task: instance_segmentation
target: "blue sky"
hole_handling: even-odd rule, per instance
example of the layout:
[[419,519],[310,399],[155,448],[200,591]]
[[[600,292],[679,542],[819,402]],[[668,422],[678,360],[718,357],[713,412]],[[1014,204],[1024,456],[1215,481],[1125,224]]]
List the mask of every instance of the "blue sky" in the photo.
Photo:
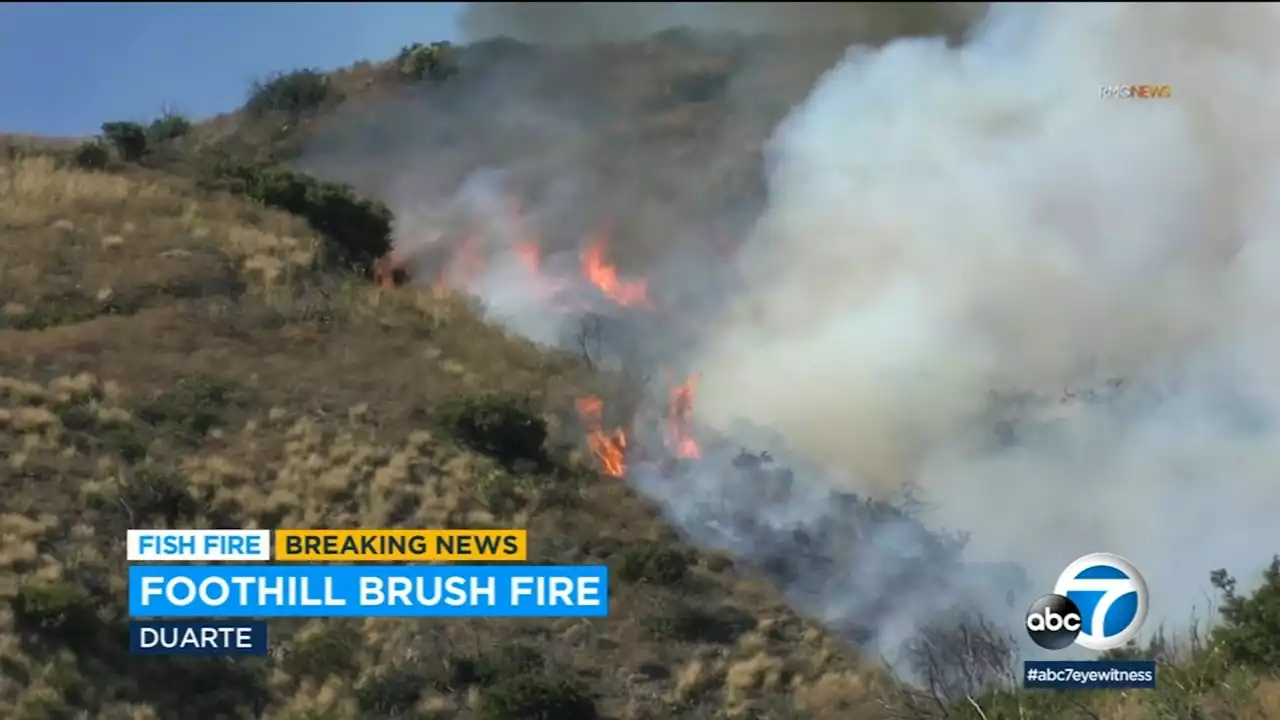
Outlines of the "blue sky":
[[363,59],[380,60],[393,56],[402,45],[415,41],[457,40],[462,3],[6,3],[0,4],[0,132],[52,135],[96,134],[102,122],[116,120],[149,120],[166,107],[197,118],[231,110],[242,104],[252,80],[277,72],[304,67],[334,68]]

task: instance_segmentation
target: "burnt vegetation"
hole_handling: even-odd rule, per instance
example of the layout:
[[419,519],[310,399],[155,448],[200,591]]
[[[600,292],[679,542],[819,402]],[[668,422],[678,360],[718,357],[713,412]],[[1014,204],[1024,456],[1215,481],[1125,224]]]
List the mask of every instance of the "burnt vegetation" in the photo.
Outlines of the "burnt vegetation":
[[[1210,629],[1124,651],[1160,662],[1160,689],[1143,695],[1020,691],[1014,642],[990,619],[939,606],[944,621],[908,643],[897,677],[860,653],[900,595],[947,595],[954,575],[986,571],[962,566],[963,536],[926,528],[910,502],[886,504],[839,492],[813,498],[779,448],[745,449],[719,469],[753,491],[707,506],[691,538],[675,534],[657,509],[618,480],[602,476],[569,418],[574,398],[599,392],[623,425],[654,373],[635,348],[610,345],[604,318],[583,329],[580,356],[533,346],[485,322],[469,299],[412,289],[384,294],[364,274],[389,249],[393,218],[372,175],[348,185],[291,164],[304,148],[367,107],[394,106],[400,92],[432,94],[432,117],[416,131],[436,134],[440,175],[456,178],[463,164],[453,141],[468,125],[468,77],[560,78],[550,91],[569,107],[591,95],[605,133],[642,139],[659,163],[634,170],[709,189],[689,196],[710,216],[759,191],[757,147],[805,84],[782,83],[759,127],[738,128],[743,159],[708,182],[697,141],[732,114],[732,70],[789,52],[783,40],[701,43],[672,32],[643,43],[565,52],[501,39],[458,48],[441,42],[410,45],[391,61],[332,73],[301,70],[261,80],[239,112],[201,125],[169,112],[148,124],[109,121],[98,139],[68,147],[12,143],[0,174],[0,216],[7,244],[0,285],[0,533],[0,716],[15,718],[197,718],[575,720],[602,718],[1160,718],[1280,718],[1280,558],[1247,594],[1222,570],[1211,575],[1222,601]],[[526,527],[537,563],[608,563],[614,580],[611,618],[587,621],[284,621],[273,624],[271,658],[232,662],[128,657],[125,637],[124,530],[130,527]],[[759,522],[758,507],[803,501],[840,505],[842,522],[781,527]],[[881,598],[851,616],[806,618],[816,588]],[[873,536],[898,549],[871,589],[859,572]],[[843,47],[804,42],[806,62],[792,70],[812,81]],[[665,458],[659,473],[677,488],[688,463]],[[1003,596],[1017,581],[991,575],[987,584]]]

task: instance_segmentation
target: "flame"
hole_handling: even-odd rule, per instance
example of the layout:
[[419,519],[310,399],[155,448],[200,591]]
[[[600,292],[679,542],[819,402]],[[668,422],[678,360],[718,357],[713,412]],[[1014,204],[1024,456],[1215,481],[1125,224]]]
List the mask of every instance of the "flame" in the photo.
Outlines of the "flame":
[[700,376],[694,374],[681,383],[671,382],[670,396],[665,433],[665,442],[667,449],[677,457],[686,459],[699,458],[701,454],[700,447],[692,436],[690,425],[695,393]]
[[480,232],[472,232],[466,236],[457,251],[450,268],[450,282],[461,287],[465,287],[471,284],[483,274],[485,263],[485,258],[480,245]]
[[540,244],[537,239],[525,239],[516,244],[514,250],[537,295],[545,299],[551,300],[559,306],[559,297],[568,285],[566,281],[548,276],[542,271],[542,256]]
[[[541,238],[531,231],[519,202],[513,199],[508,201],[505,223],[499,220],[503,247],[513,252],[538,296],[548,300],[559,312],[585,311],[581,298],[574,302],[568,290],[586,280],[608,301],[624,307],[650,306],[646,279],[626,280],[621,278],[617,267],[607,259],[608,238],[601,232],[589,239],[588,246],[579,253],[580,278],[551,276],[544,268]],[[432,285],[435,293],[441,295],[452,289],[465,290],[484,274],[487,251],[496,249],[482,241],[489,236],[490,227],[481,227],[473,230],[460,242],[437,272]],[[381,259],[374,269],[375,278],[387,289],[398,286],[394,276],[408,272],[408,258],[396,251]]]
[[403,268],[403,260],[393,251],[377,259],[373,266],[373,272],[375,279],[383,290],[393,290],[397,287],[396,276],[397,272]]
[[592,452],[600,461],[605,473],[613,477],[620,478],[624,476],[627,468],[625,460],[627,445],[627,437],[623,430],[615,428],[612,432],[603,430],[603,402],[599,397],[588,396],[577,399],[575,404],[579,414],[588,428],[587,441]]
[[616,267],[606,260],[606,240],[597,239],[590,243],[580,256],[582,275],[594,285],[608,298],[619,305],[626,307],[647,303],[647,284],[645,280],[627,281],[621,280]]
[[534,277],[541,277],[541,250],[537,243],[533,241],[525,241],[516,245],[516,253],[528,273]]
[[543,271],[542,239],[529,226],[525,219],[525,215],[519,202],[513,198],[508,204],[508,237],[517,258],[536,295],[551,302],[557,310],[566,311],[560,297],[569,284],[565,279],[551,277]]
[[511,235],[514,240],[514,251],[525,271],[539,289],[545,286],[553,289],[554,285],[546,285],[542,269],[542,258],[540,238],[530,231],[524,220],[524,215],[519,202],[513,199],[508,202],[508,222]]
[[438,297],[447,294],[450,289],[464,288],[481,276],[484,270],[485,258],[480,245],[481,232],[473,229],[462,241],[444,266],[439,269],[433,282],[433,292]]
[[[446,294],[453,289],[464,291],[483,275],[487,259],[492,251],[511,251],[536,293],[559,312],[585,311],[596,303],[577,294],[589,282],[603,298],[624,307],[642,306],[679,323],[681,317],[650,303],[646,279],[624,280],[607,257],[608,235],[600,232],[594,234],[579,255],[581,277],[561,276],[545,271],[542,239],[531,229],[519,204],[514,199],[508,202],[506,222],[498,219],[498,228],[486,224],[474,229],[458,243],[438,271],[434,284],[435,293]],[[575,405],[587,431],[587,443],[606,475],[621,478],[626,476],[629,439],[623,428],[605,429],[603,415],[604,403],[599,397],[586,396],[577,399]],[[700,459],[702,451],[692,432],[694,400],[700,376],[694,373],[678,384],[672,377],[662,439],[669,458]],[[420,243],[410,250],[398,249],[379,259],[373,269],[375,278],[388,290],[411,278],[406,275],[410,265],[430,264],[424,255],[429,249],[444,250],[438,236],[429,243]],[[730,263],[737,249],[730,244],[716,242],[715,249]]]

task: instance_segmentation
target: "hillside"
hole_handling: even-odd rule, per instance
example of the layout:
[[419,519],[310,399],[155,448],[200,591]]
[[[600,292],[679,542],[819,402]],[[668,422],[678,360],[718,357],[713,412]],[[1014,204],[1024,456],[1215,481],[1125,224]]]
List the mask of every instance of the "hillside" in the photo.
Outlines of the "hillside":
[[[405,263],[419,282],[391,289],[373,282],[371,265],[393,245],[412,254],[440,211],[430,200],[451,196],[481,169],[504,166],[502,190],[529,208],[555,206],[538,224],[543,257],[577,252],[599,222],[614,228],[592,284],[592,302],[627,305],[608,289],[635,280],[698,227],[734,239],[749,224],[763,194],[762,149],[774,127],[844,50],[842,38],[693,40],[676,31],[650,41],[564,50],[494,40],[448,51],[457,74],[406,73],[406,58],[321,75],[291,74],[259,88],[249,107],[161,139],[127,159],[118,140],[96,169],[70,143],[13,138],[0,158],[0,448],[4,551],[0,559],[0,715],[18,720],[186,718],[575,720],[937,718],[1280,718],[1266,636],[1277,578],[1230,619],[1242,640],[1195,652],[1154,649],[1170,675],[1160,693],[1035,694],[988,687],[1017,677],[1012,648],[986,626],[966,626],[967,635],[933,635],[914,646],[933,666],[924,689],[902,683],[857,643],[886,608],[869,608],[847,626],[816,622],[786,595],[816,576],[839,575],[829,556],[874,523],[895,522],[928,549],[919,566],[892,579],[921,583],[953,547],[915,524],[906,511],[843,495],[856,526],[780,538],[758,529],[777,548],[729,557],[663,517],[653,491],[641,496],[607,464],[613,427],[633,433],[630,461],[663,467],[666,481],[681,482],[687,456],[644,434],[644,379],[669,368],[623,349],[612,364],[582,344],[534,343],[522,322],[497,322],[452,274],[466,241],[449,235],[438,256]],[[528,527],[531,561],[554,564],[606,562],[615,578],[611,617],[602,620],[433,622],[400,620],[272,622],[274,655],[260,662],[130,658],[125,647],[124,529],[131,527]],[[706,457],[740,460],[719,468],[762,495],[790,498],[790,475],[761,468],[764,448],[738,448],[667,407],[665,430],[696,432]],[[659,272],[644,286],[653,307],[612,321],[642,325],[698,307],[716,295],[664,295]],[[298,201],[283,166],[349,185],[389,205],[394,224],[331,186],[308,185]],[[582,401],[600,398],[607,414],[595,426]],[[1266,657],[1249,666],[1234,649],[1244,645]],[[735,279],[708,275],[705,284],[732,288]],[[724,249],[711,243],[696,252],[717,259]],[[669,335],[698,331],[671,320]]]
[[[263,706],[275,717],[404,717],[414,707],[425,717],[455,717],[485,696],[484,680],[465,677],[504,662],[546,663],[548,681],[584,681],[605,716],[658,717],[671,710],[776,703],[784,677],[817,707],[835,707],[860,678],[832,640],[785,609],[773,591],[733,572],[729,563],[692,554],[622,482],[598,476],[570,453],[542,471],[511,471],[423,421],[443,398],[482,391],[528,392],[547,410],[563,408],[592,381],[576,361],[545,354],[480,322],[460,299],[380,293],[373,284],[318,275],[314,234],[296,219],[238,202],[190,195],[181,183],[56,169],[50,161],[31,159],[6,167],[6,292],[3,364],[6,515],[5,588],[14,605],[4,613],[7,717],[198,718],[253,716]],[[528,527],[533,560],[560,564],[612,559],[643,568],[637,584],[620,589],[609,621],[420,623],[391,621],[296,623],[298,634],[271,663],[142,662],[128,658],[123,644],[124,528],[145,526]]]

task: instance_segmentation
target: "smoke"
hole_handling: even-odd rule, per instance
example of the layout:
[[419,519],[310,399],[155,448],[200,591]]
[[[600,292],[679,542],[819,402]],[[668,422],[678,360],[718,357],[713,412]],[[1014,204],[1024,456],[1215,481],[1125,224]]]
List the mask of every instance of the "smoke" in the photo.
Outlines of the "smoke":
[[620,4],[582,2],[574,3],[469,3],[460,22],[465,35],[474,39],[504,36],[525,41],[553,44],[573,44],[640,39],[662,31],[680,28],[752,34],[839,33],[851,42],[879,42],[899,36],[961,31],[983,11],[985,3],[916,3],[908,6],[898,3],[698,3],[670,3],[640,2]]
[[[725,427],[742,416],[770,427],[801,453],[843,471],[852,489],[891,497],[912,486],[931,508],[929,523],[971,531],[969,558],[1017,561],[1029,569],[1037,594],[1050,591],[1058,572],[1077,556],[1100,550],[1125,555],[1145,574],[1153,594],[1151,623],[1183,624],[1195,606],[1205,613],[1208,570],[1222,566],[1249,579],[1277,547],[1280,488],[1268,471],[1280,462],[1280,338],[1274,330],[1280,303],[1277,97],[1257,90],[1280,80],[1280,51],[1271,40],[1280,25],[1274,5],[999,5],[963,47],[949,48],[940,40],[903,39],[876,51],[854,47],[778,129],[769,146],[768,205],[739,257],[753,292],[746,306],[721,318],[693,362],[705,375],[699,399],[702,419]],[[1102,85],[1168,83],[1171,100],[1101,99]],[[1012,441],[992,443],[997,412],[1014,412]],[[993,402],[1001,391],[1044,393],[1044,402]],[[1064,389],[1105,391],[1063,399]]]
[[[676,471],[637,457],[630,478],[698,542],[727,548],[770,572],[803,608],[890,650],[915,628],[964,603],[1013,625],[1073,558],[1100,550],[1126,556],[1145,574],[1153,594],[1149,626],[1207,612],[1207,574],[1219,566],[1250,579],[1276,546],[1280,495],[1264,473],[1280,459],[1273,317],[1280,298],[1278,248],[1268,235],[1277,218],[1275,100],[1260,89],[1277,80],[1276,13],[1271,5],[996,5],[962,45],[954,41],[981,8],[894,10],[883,4],[630,4],[471,5],[467,31],[568,44],[635,36],[685,23],[712,30],[784,29],[800,36],[735,43],[698,34],[544,51],[501,40],[461,48],[462,74],[371,113],[349,108],[321,133],[302,165],[385,197],[398,217],[397,245],[428,272],[476,236],[484,271],[458,280],[512,327],[537,340],[554,343],[577,325],[583,304],[554,302],[515,248],[532,236],[544,250],[543,275],[572,274],[585,241],[612,227],[610,251],[628,277],[645,277],[658,309],[621,329],[657,369],[701,373],[695,418],[728,437]],[[1170,100],[1102,99],[1102,85],[1169,84]],[[970,533],[965,559],[921,523]],[[886,510],[867,498],[926,503],[920,517]],[[736,453],[739,446],[771,450],[787,471]],[[668,398],[660,380],[646,417],[661,417]]]

